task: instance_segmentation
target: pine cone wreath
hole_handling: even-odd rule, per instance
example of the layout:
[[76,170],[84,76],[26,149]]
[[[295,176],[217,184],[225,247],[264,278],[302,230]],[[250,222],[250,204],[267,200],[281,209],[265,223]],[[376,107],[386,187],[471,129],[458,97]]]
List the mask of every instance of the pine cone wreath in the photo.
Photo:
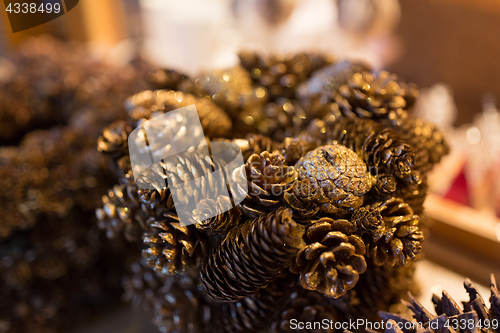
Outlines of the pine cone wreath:
[[469,296],[469,301],[463,302],[463,308],[444,290],[441,296],[433,295],[432,300],[434,304],[437,315],[433,314],[425,308],[410,294],[410,302],[402,301],[411,311],[416,322],[415,325],[404,325],[410,321],[402,316],[386,312],[379,312],[380,317],[387,322],[386,328],[386,332],[398,332],[413,333],[418,331],[420,327],[430,332],[467,332],[474,331],[498,333],[500,330],[500,297],[494,276],[492,274],[490,288],[491,292],[490,301],[491,305],[489,309],[477,289],[468,278],[464,281],[464,286]]
[[123,121],[116,121],[110,125],[105,128],[102,135],[98,139],[98,144],[97,148],[99,152],[102,152],[110,155],[117,160],[123,156],[128,154],[128,136],[132,131],[131,127],[127,122]]
[[341,145],[333,144],[319,147],[309,152],[297,162],[296,167],[299,177],[299,182],[308,179],[310,183],[315,183],[321,191],[313,200],[320,206],[321,211],[328,213],[338,213],[359,207],[363,204],[363,197],[371,188],[374,181],[373,177],[368,173],[365,163],[351,150]]
[[340,219],[336,220],[325,217],[313,222],[307,229],[305,237],[307,245],[299,251],[296,257],[291,263],[291,271],[300,275],[301,284],[305,289],[317,291],[331,298],[339,298],[355,286],[361,274],[366,271],[366,263],[364,258],[365,250],[365,245],[361,237],[354,234],[356,227],[349,221]]
[[416,256],[421,250],[421,243],[423,240],[423,234],[419,227],[420,216],[414,214],[410,206],[401,199],[395,198],[391,198],[385,201],[376,203],[359,209],[353,214],[352,221],[359,229],[365,232],[364,239],[367,246],[367,255],[372,258],[375,264],[380,265],[388,264],[392,266],[398,261],[401,265],[406,265],[410,260],[414,260]]
[[405,142],[401,140],[395,132],[391,129],[370,119],[362,119],[334,118],[327,118],[327,121],[320,130],[328,142],[334,141],[353,150],[361,157],[368,167],[370,172],[379,174],[388,173],[398,178],[402,178],[411,174],[413,170],[414,156],[413,148]]
[[151,231],[145,232],[142,237],[143,241],[147,248],[141,251],[149,266],[156,271],[166,275],[173,275],[177,273],[183,273],[190,268],[198,267],[204,253],[204,246],[203,241],[193,225],[186,226],[180,222],[178,217],[175,213],[169,212],[163,212],[154,217],[150,217],[145,223]]
[[230,198],[226,196],[219,196],[216,200],[210,199],[202,199],[193,213],[193,218],[197,223],[195,225],[197,229],[208,231],[228,231],[237,226],[240,222],[241,212],[238,207],[232,207],[232,203]]
[[259,154],[254,154],[249,157],[244,166],[237,168],[232,175],[234,183],[239,184],[244,184],[243,180],[245,176],[248,185],[248,189],[239,187],[238,197],[243,197],[246,193],[246,199],[238,205],[239,207],[246,216],[255,218],[267,212],[276,210],[281,204],[281,200],[285,191],[297,177],[297,173],[294,167],[285,165],[285,160],[282,154],[276,151],[272,153],[265,151]]
[[[290,333],[294,332],[307,333],[332,333],[336,332],[334,324],[339,319],[334,308],[325,304],[323,296],[316,292],[308,291],[304,293],[297,293],[293,294],[289,303],[288,308],[279,315],[279,319],[273,323],[269,333]],[[298,328],[298,323],[301,323],[302,328]],[[297,322],[292,323],[293,319]]]
[[291,210],[280,208],[275,212],[269,213],[256,219],[250,220],[230,231],[227,235],[219,244],[215,246],[202,266],[201,273],[201,280],[205,291],[213,299],[222,301],[239,300],[264,288],[279,276],[289,264],[290,259],[305,245],[302,239],[304,228],[293,220]]
[[[200,98],[194,96],[188,93],[170,90],[159,90],[154,92],[148,90],[137,94],[131,97],[126,104],[130,117],[137,122],[142,119],[150,119],[155,116],[180,108],[195,104],[205,134],[209,137],[231,137],[232,122],[228,115],[221,109],[212,102],[208,96]],[[166,136],[165,140],[169,140],[169,138],[178,135],[179,129],[175,124],[165,124],[165,129],[161,132]]]

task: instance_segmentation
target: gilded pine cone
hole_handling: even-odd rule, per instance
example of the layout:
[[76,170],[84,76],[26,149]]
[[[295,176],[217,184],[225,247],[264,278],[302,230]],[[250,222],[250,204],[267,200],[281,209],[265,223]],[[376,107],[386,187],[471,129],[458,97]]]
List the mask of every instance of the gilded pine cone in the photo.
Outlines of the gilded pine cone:
[[365,164],[352,150],[340,145],[335,144],[333,145],[321,146],[309,152],[297,162],[296,166],[299,176],[299,180],[309,179],[311,183],[317,183],[322,193],[313,201],[320,206],[321,210],[327,213],[337,213],[342,211],[359,207],[363,204],[363,197],[371,188],[374,181],[373,177],[368,172]]
[[366,271],[366,263],[364,258],[365,250],[365,245],[361,237],[354,234],[357,227],[347,220],[335,220],[328,218],[322,218],[314,222],[307,230],[305,238],[307,246],[300,250],[294,260],[292,260],[291,271],[300,275],[300,281],[305,289],[318,291],[331,298],[337,298],[342,296],[356,285],[360,275]]
[[147,261],[148,265],[156,271],[166,275],[172,275],[181,272],[185,272],[188,268],[197,267],[202,257],[204,244],[199,238],[193,225],[186,226],[181,223],[178,217],[175,213],[169,213],[164,213],[156,217],[152,217],[146,222],[148,226],[152,231],[144,233],[143,237],[143,241],[147,248],[142,251],[142,255]]
[[313,179],[306,178],[304,179],[295,181],[290,188],[285,191],[284,196],[285,205],[293,210],[294,217],[296,217],[301,220],[309,220],[320,211],[320,206],[319,199],[323,196],[322,191],[317,182]]
[[131,127],[127,122],[123,121],[115,121],[115,122],[103,129],[103,133],[98,139],[98,145],[97,147],[98,151],[111,155],[113,158],[118,159],[127,154],[128,154],[128,136],[132,131]]
[[221,196],[216,199],[218,200],[208,199],[202,199],[193,213],[193,217],[196,222],[195,227],[201,230],[212,231],[228,231],[237,226],[240,222],[241,212],[238,207],[232,207],[231,199],[226,196]]
[[420,216],[414,214],[412,208],[401,199],[395,198],[391,198],[383,202],[379,202],[365,207],[353,216],[353,220],[361,230],[370,230],[364,237],[365,242],[367,245],[367,255],[372,258],[376,265],[381,265],[385,264],[394,265],[398,260],[401,265],[406,265],[409,261],[414,259],[421,249],[421,243],[424,239],[422,231],[419,228]]
[[258,218],[247,222],[229,232],[225,238],[215,247],[204,263],[201,270],[201,280],[207,294],[215,300],[226,301],[241,299],[264,288],[279,276],[288,266],[290,261],[304,245],[302,238],[304,231],[304,227],[293,220],[291,210],[280,208],[275,212],[269,213]]

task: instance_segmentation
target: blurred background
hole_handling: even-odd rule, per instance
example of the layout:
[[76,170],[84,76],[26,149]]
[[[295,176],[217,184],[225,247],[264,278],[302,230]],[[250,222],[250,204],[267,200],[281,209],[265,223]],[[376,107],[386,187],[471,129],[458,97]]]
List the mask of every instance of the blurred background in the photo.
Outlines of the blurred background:
[[[500,273],[500,116],[497,105],[500,91],[500,2],[493,0],[192,0],[177,1],[155,0],[81,0],[77,7],[61,17],[40,26],[13,34],[10,28],[6,12],[0,13],[0,82],[9,76],[9,57],[19,51],[31,38],[50,35],[68,45],[85,45],[91,55],[108,66],[119,68],[137,59],[161,67],[171,68],[192,76],[207,70],[236,65],[238,50],[249,49],[267,53],[290,53],[302,51],[317,51],[331,53],[337,58],[362,59],[377,69],[385,69],[419,86],[421,93],[414,112],[421,117],[433,122],[446,134],[453,151],[432,174],[431,193],[426,204],[427,214],[433,222],[430,226],[431,235],[424,248],[428,261],[421,266],[420,275],[425,276],[430,271],[438,271],[423,290],[453,281],[459,289],[462,276],[469,276],[486,285],[490,272]],[[124,322],[120,313],[115,321]]]

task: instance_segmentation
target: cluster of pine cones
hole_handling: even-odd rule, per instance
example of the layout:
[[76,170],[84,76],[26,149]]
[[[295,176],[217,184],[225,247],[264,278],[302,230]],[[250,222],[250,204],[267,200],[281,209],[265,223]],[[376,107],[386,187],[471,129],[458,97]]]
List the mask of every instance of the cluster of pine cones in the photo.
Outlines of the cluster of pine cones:
[[[98,140],[98,150],[113,160],[112,170],[119,180],[102,199],[103,206],[96,210],[98,225],[112,241],[128,243],[137,256],[124,283],[127,298],[151,311],[160,331],[174,333],[214,332],[291,332],[290,319],[306,322],[326,320],[341,321],[360,318],[376,320],[378,310],[388,310],[412,288],[413,262],[418,256],[423,239],[422,212],[427,189],[427,173],[449,150],[443,136],[433,125],[410,116],[418,94],[415,87],[386,72],[374,72],[365,64],[337,60],[317,54],[300,54],[289,57],[267,56],[247,52],[240,54],[241,65],[191,78],[171,70],[156,70],[147,77],[157,90],[147,90],[131,96],[126,103],[129,118],[116,121],[106,127]],[[237,185],[245,178],[248,186],[238,189],[246,198],[233,207],[220,194],[220,186],[209,181],[200,183],[199,188],[182,196],[182,200],[199,203],[192,216],[197,223],[188,226],[180,222],[169,186],[145,189],[134,182],[128,150],[128,136],[133,129],[156,116],[195,103],[208,142],[232,142],[240,147],[245,163],[229,175]],[[140,180],[145,182],[159,176],[180,183],[206,175],[219,168],[221,162],[194,154],[161,162]],[[167,121],[159,129],[162,137],[190,140],[186,131]]]

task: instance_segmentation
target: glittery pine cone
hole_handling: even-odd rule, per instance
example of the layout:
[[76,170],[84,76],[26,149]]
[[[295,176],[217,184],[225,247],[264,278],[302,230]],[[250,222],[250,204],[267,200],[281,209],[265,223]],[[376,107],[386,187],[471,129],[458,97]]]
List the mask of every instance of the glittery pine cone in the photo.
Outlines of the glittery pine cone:
[[423,234],[419,227],[420,216],[414,214],[412,208],[401,199],[395,198],[391,198],[383,202],[379,202],[359,209],[353,216],[353,222],[357,225],[359,229],[366,232],[364,239],[367,246],[367,255],[372,258],[377,265],[381,265],[385,264],[394,265],[397,261],[402,265],[406,265],[410,260],[414,260],[416,256],[421,250],[421,243],[423,240]]
[[218,200],[208,199],[202,199],[193,213],[193,217],[196,222],[195,227],[201,230],[212,231],[228,231],[237,226],[240,222],[241,212],[239,208],[237,207],[232,208],[231,198],[225,196],[221,196],[216,199]]
[[372,188],[373,178],[368,172],[365,163],[351,150],[343,146],[334,144],[334,145],[321,146],[309,152],[297,162],[296,167],[300,181],[307,179],[312,183],[316,183],[321,190],[319,194],[314,197],[313,201],[319,205],[321,210],[327,213],[338,213],[350,209],[357,208],[363,204],[363,196]]
[[225,238],[214,248],[202,266],[201,275],[201,280],[207,294],[214,299],[222,301],[236,300],[241,299],[264,288],[279,276],[289,264],[291,258],[295,256],[298,250],[304,246],[302,238],[305,228],[293,221],[291,211],[281,208],[276,211],[247,222],[229,232]]
[[[281,204],[281,200],[285,191],[297,177],[297,172],[293,166],[288,166],[284,164],[285,160],[281,153],[265,151],[259,154],[251,155],[244,165],[234,171],[232,176],[236,184],[243,184],[242,178],[246,176],[248,187],[248,192],[244,201],[238,205],[244,214],[250,217],[257,217],[267,212],[276,210]],[[245,195],[247,189],[239,188],[240,195]]]
[[[279,319],[273,323],[269,333],[291,333],[295,332],[312,333],[335,333],[335,327],[322,328],[324,327],[318,327],[318,323],[323,324],[325,320],[328,321],[328,325],[334,324],[339,319],[332,307],[328,307],[325,303],[324,298],[321,294],[312,291],[308,291],[302,294],[298,293],[292,295],[292,299],[289,303],[288,308],[279,315]],[[302,329],[292,328],[291,320],[296,320],[297,322],[304,323],[304,328]]]
[[323,124],[324,127],[322,131],[326,140],[330,142],[332,140],[353,150],[362,158],[369,168],[371,173],[377,172],[378,174],[387,173],[399,178],[405,177],[412,173],[413,169],[414,157],[415,159],[413,148],[405,142],[391,129],[370,119],[328,118],[327,122]]
[[171,212],[169,213],[164,213],[156,217],[152,217],[146,222],[151,231],[143,233],[143,241],[147,248],[142,251],[142,255],[146,260],[149,266],[156,271],[166,275],[171,275],[184,272],[190,268],[197,267],[200,262],[204,252],[204,245],[193,225],[184,226],[179,220],[178,216]]
[[123,121],[117,121],[103,129],[103,133],[98,139],[98,144],[97,148],[99,152],[102,152],[110,155],[117,160],[128,153],[128,136],[132,131],[131,127],[127,122]]
[[[402,301],[411,311],[416,322],[413,326],[403,330],[398,327],[406,327],[405,323],[409,322],[409,320],[400,315],[384,312],[379,312],[379,316],[387,323],[385,333],[399,333],[403,332],[412,333],[418,332],[417,327],[426,327],[427,331],[432,332],[462,332],[475,331],[497,333],[500,331],[500,294],[493,274],[491,277],[490,289],[491,293],[490,300],[491,305],[489,309],[484,300],[481,296],[478,290],[469,279],[465,279],[464,286],[469,296],[469,300],[464,302],[462,307],[444,290],[441,298],[434,294],[432,298],[437,315],[433,314],[424,307],[411,294],[409,302]],[[454,326],[459,329],[453,330]]]
[[360,275],[366,271],[366,263],[364,258],[365,250],[365,245],[362,239],[354,233],[357,227],[347,220],[335,220],[328,218],[322,218],[313,222],[306,232],[306,246],[298,252],[296,258],[292,260],[291,271],[300,275],[300,281],[305,289],[318,291],[331,298],[339,298],[356,285]]

